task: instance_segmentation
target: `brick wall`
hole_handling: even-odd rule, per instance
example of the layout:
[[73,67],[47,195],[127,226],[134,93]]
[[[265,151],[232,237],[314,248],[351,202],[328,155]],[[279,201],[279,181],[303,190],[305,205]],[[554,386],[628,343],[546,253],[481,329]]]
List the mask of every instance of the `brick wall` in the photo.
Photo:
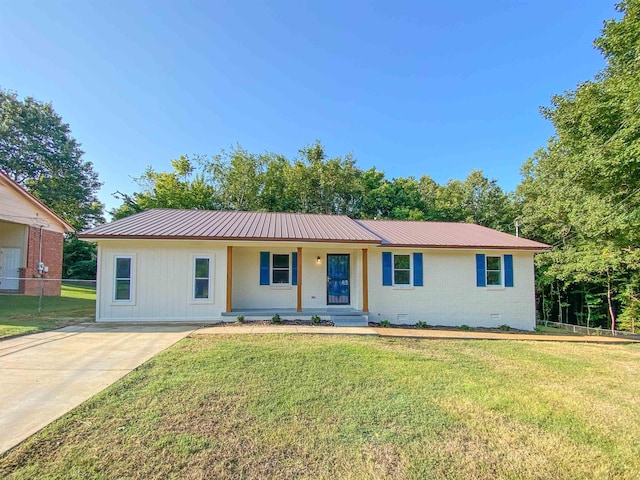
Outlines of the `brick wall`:
[[42,261],[49,269],[48,273],[44,273],[43,291],[44,295],[60,295],[61,288],[62,266],[63,244],[63,234],[35,227],[29,227],[27,254],[27,264],[24,270],[24,288],[21,284],[21,290],[27,295],[38,295],[40,291],[40,275],[38,274],[37,267],[39,259],[40,239],[41,231],[42,233]]

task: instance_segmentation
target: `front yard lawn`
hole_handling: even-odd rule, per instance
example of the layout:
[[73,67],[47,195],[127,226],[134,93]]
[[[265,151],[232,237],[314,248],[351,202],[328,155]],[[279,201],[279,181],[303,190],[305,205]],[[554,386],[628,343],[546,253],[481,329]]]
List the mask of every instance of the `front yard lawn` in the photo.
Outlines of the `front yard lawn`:
[[387,478],[516,479],[636,478],[640,468],[640,346],[498,341],[419,340],[337,336],[290,335],[238,336],[211,335],[188,338],[148,362],[111,387],[57,421],[0,459],[0,478],[250,478],[318,478],[335,479]]
[[95,316],[95,288],[63,285],[60,296],[49,296],[43,297],[41,313],[38,313],[38,297],[21,295],[0,295],[0,338],[58,328],[75,323],[89,321]]

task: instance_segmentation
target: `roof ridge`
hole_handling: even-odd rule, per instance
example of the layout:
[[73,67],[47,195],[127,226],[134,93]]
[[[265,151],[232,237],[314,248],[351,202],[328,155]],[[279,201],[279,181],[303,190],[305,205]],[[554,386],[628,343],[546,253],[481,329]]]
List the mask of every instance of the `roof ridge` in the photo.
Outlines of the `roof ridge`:
[[[412,223],[417,224],[434,223],[445,224],[449,225],[454,224],[471,225],[482,226],[473,222],[461,221],[454,221],[432,220],[420,220],[398,219],[375,219],[356,219],[357,222],[364,221],[371,222],[388,223],[393,222]],[[484,228],[490,228],[489,226]]]
[[153,210],[170,211],[199,212],[220,212],[236,214],[237,213],[254,213],[259,214],[282,215],[318,216],[329,217],[333,218],[337,217],[353,219],[346,214],[315,213],[305,212],[278,212],[263,210],[252,210],[222,209],[214,209],[192,208],[190,209],[184,208],[158,207],[154,207],[134,214],[135,215]]

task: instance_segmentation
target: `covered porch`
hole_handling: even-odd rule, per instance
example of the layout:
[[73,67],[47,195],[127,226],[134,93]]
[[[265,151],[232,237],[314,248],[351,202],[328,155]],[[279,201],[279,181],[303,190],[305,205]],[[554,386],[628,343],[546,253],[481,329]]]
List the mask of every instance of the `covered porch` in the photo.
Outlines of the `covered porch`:
[[341,244],[297,244],[276,242],[259,246],[233,245],[226,247],[226,292],[224,317],[235,317],[241,315],[248,319],[269,319],[276,313],[285,319],[308,319],[316,315],[325,320],[348,319],[352,317],[366,323],[366,316],[369,312],[368,261],[368,249],[366,245]]

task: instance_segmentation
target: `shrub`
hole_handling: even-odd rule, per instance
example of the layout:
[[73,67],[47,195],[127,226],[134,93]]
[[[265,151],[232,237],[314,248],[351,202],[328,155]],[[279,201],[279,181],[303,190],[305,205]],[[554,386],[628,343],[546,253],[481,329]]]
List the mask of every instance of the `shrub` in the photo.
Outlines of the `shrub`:
[[320,316],[316,315],[313,315],[311,318],[312,323],[316,325],[317,325],[321,323],[321,319]]
[[238,315],[236,318],[236,322],[240,323],[244,323],[245,322],[245,318],[244,315]]
[[469,325],[464,324],[460,326],[460,329],[466,331],[472,330],[471,329],[471,327],[467,326]]
[[422,321],[418,321],[416,324],[416,327],[421,329],[428,328],[428,324],[426,322]]
[[380,322],[380,326],[386,328],[391,326],[389,325],[391,325],[389,321],[385,319]]
[[503,331],[508,331],[510,330],[510,326],[506,324],[504,324],[500,326],[499,329]]
[[282,320],[279,314],[276,313],[272,318],[271,321],[271,323],[275,324],[279,324],[282,323]]
[[534,331],[539,333],[543,331],[542,327],[540,326],[536,326],[534,329]]

